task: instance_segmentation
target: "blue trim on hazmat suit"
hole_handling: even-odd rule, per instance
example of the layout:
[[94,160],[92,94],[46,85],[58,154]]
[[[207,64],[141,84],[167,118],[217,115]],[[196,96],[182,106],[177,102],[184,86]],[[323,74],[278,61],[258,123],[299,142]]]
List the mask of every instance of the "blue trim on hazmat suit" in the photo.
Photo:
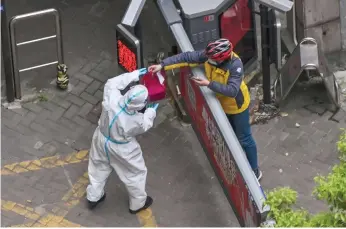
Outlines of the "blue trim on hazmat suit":
[[129,208],[134,211],[144,207],[147,195],[145,188],[147,173],[147,169],[143,157],[141,148],[135,137],[148,131],[153,125],[154,120],[156,116],[156,107],[148,107],[144,113],[137,112],[145,107],[148,95],[147,87],[141,85],[137,85],[133,87],[122,96],[121,91],[132,82],[138,81],[141,74],[143,74],[143,70],[137,70],[132,72],[123,74],[108,80],[105,85],[102,106],[102,112],[96,129],[93,136],[89,157],[89,161],[88,170],[90,183],[87,188],[87,198],[89,201],[96,202],[102,198],[104,194],[104,187],[109,176],[114,169],[121,181],[124,183],[129,195]]

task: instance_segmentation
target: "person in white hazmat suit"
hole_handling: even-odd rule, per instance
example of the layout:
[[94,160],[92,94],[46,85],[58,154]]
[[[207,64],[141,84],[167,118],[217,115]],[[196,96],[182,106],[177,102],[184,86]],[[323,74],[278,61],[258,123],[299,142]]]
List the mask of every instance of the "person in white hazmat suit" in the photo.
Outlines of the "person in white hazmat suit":
[[139,81],[140,77],[148,71],[145,68],[131,72],[123,74],[108,80],[105,85],[102,106],[102,112],[96,129],[93,136],[89,157],[88,173],[90,183],[86,189],[89,208],[92,209],[105,199],[106,195],[104,191],[104,187],[109,176],[114,168],[120,179],[125,185],[129,195],[129,210],[131,214],[135,214],[149,207],[153,203],[153,199],[147,195],[145,188],[146,184],[147,170],[142,153],[141,148],[135,137],[149,130],[153,125],[154,120],[156,116],[156,110],[159,104],[150,104],[147,108],[144,113],[137,112],[146,107],[148,95],[148,91],[146,87],[142,85],[138,85],[134,86],[122,96],[120,91],[125,89],[131,82]]

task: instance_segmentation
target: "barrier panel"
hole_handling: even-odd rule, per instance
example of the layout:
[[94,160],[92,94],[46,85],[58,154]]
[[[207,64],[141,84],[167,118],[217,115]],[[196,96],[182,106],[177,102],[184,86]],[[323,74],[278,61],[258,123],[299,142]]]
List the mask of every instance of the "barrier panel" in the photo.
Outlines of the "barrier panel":
[[[180,72],[180,87],[182,95],[184,99],[186,112],[190,115],[193,127],[216,174],[240,224],[243,227],[255,227],[260,226],[261,222],[265,219],[265,214],[268,209],[262,209],[261,204],[256,203],[235,159],[224,138],[217,124],[205,98],[199,87],[192,81],[188,77],[192,75],[190,68],[182,68]],[[259,188],[261,188],[258,182],[257,183]],[[262,190],[263,197],[265,197]]]

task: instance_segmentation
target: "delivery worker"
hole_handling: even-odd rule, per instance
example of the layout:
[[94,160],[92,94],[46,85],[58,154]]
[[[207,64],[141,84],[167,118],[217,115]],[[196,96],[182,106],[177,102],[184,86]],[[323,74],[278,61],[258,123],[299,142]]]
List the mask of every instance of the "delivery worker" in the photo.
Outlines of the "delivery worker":
[[137,112],[146,106],[148,95],[148,91],[146,87],[142,85],[135,85],[122,96],[120,91],[126,88],[131,82],[138,81],[141,75],[146,73],[147,69],[141,69],[132,72],[123,74],[108,80],[105,85],[102,106],[102,112],[96,129],[93,136],[89,157],[88,173],[90,183],[86,189],[89,208],[92,209],[105,199],[104,187],[109,176],[114,168],[120,179],[125,185],[129,195],[129,209],[130,213],[135,214],[147,208],[152,205],[153,199],[147,195],[145,187],[146,186],[147,170],[142,153],[141,148],[135,137],[149,130],[153,125],[154,120],[156,116],[156,111],[158,104],[151,105],[142,113]]
[[231,43],[228,39],[219,39],[214,41],[209,42],[205,50],[181,53],[177,55],[164,59],[161,64],[150,66],[148,71],[157,72],[163,68],[166,70],[188,66],[194,67],[200,64],[204,64],[207,79],[197,76],[192,78],[198,86],[205,86],[215,92],[228,119],[240,143],[258,180],[263,176],[259,169],[256,144],[251,133],[249,108],[250,100],[249,90],[243,80],[244,76],[243,65],[241,60],[237,54],[233,52],[233,47]]

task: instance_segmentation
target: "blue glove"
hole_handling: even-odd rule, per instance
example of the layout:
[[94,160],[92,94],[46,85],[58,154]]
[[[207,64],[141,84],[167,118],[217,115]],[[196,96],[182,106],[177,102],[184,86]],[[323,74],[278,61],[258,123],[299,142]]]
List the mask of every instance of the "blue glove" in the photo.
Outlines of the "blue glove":
[[156,103],[154,104],[153,105],[153,109],[157,110],[157,109],[159,105],[160,104]]
[[139,69],[139,78],[142,78],[144,74],[148,73],[147,72],[147,68],[143,68]]
[[157,109],[159,105],[158,103],[150,103],[152,104],[148,104],[147,108],[153,108],[154,110],[158,110]]

